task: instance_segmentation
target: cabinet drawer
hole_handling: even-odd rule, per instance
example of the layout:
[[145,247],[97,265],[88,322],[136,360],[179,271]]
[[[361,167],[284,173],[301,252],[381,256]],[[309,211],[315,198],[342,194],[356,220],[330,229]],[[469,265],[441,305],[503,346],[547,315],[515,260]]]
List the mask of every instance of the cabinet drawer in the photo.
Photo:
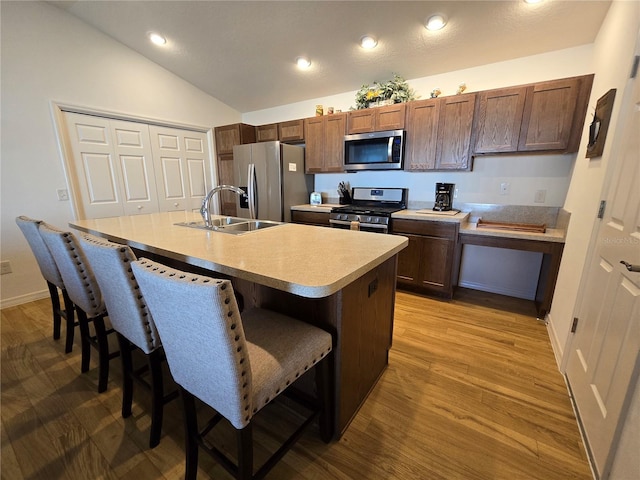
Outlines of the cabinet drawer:
[[402,235],[403,233],[444,238],[452,240],[455,240],[458,232],[459,227],[458,223],[454,223],[433,221],[393,219],[391,220],[392,233]]
[[323,212],[310,212],[306,211],[292,210],[291,213],[291,219],[293,223],[305,224],[312,225],[323,226],[330,227],[329,218],[330,214]]

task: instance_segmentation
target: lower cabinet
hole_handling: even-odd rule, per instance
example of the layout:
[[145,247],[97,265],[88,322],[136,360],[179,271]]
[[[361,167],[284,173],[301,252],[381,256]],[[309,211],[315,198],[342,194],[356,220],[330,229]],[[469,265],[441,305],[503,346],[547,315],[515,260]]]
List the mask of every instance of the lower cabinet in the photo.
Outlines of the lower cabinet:
[[291,219],[292,223],[295,223],[311,225],[329,227],[330,225],[329,218],[330,214],[326,212],[311,212],[307,211],[291,210]]
[[392,219],[392,225],[393,233],[407,237],[409,241],[408,247],[399,253],[397,273],[397,287],[409,290],[451,298],[456,281],[454,277],[454,267],[457,263],[458,248],[457,242],[459,223],[415,220],[402,220]]

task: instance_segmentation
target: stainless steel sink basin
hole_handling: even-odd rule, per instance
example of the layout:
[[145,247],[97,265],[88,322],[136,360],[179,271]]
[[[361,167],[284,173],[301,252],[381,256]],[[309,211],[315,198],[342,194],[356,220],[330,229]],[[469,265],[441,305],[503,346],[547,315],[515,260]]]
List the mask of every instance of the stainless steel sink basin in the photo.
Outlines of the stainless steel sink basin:
[[212,226],[210,227],[205,225],[203,221],[179,222],[174,225],[232,234],[237,235],[267,228],[280,225],[283,223],[264,220],[254,220],[237,217],[224,217],[211,219]]

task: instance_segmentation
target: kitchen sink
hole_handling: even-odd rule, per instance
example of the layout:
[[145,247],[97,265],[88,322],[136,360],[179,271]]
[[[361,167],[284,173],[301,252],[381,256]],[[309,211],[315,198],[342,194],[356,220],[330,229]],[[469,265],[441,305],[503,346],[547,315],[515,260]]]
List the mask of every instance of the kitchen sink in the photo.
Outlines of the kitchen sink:
[[223,217],[211,219],[212,226],[206,226],[203,221],[178,222],[174,225],[232,234],[237,235],[280,225],[283,223],[264,220],[255,220],[237,217]]

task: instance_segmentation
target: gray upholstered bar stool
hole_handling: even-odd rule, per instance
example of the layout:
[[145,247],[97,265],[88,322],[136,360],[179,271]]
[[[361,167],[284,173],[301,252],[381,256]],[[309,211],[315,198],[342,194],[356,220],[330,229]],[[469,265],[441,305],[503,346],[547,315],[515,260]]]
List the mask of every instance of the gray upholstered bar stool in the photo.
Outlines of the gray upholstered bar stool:
[[[98,392],[103,392],[107,388],[110,359],[117,357],[119,352],[109,352],[108,335],[115,330],[106,328],[104,319],[107,315],[106,307],[102,298],[99,286],[76,237],[72,232],[59,230],[47,225],[40,225],[39,230],[46,244],[54,258],[62,277],[69,296],[75,305],[81,334],[82,350],[81,371],[85,372],[89,370],[91,350],[92,345],[98,352]],[[90,334],[90,324],[94,325],[95,335]]]
[[[165,396],[162,369],[164,354],[156,327],[131,268],[131,264],[137,258],[129,246],[113,243],[89,234],[82,234],[80,240],[85,254],[96,277],[109,314],[109,319],[118,336],[123,372],[123,386],[122,415],[125,419],[131,415],[134,380],[151,391],[152,403],[152,416],[149,445],[152,449],[160,443],[164,404],[178,396],[177,389]],[[132,352],[132,347],[137,347],[145,354],[147,363],[145,368],[134,368]]]
[[[74,330],[77,323],[74,318],[74,306],[66,291],[62,277],[51,253],[41,237],[38,227],[45,222],[24,216],[20,216],[16,218],[16,223],[24,235],[36,259],[42,275],[47,283],[52,305],[53,313],[53,339],[60,339],[61,321],[63,317],[66,322],[65,354],[72,351],[74,336]],[[64,309],[61,308],[58,288],[62,292],[64,304]]]
[[[181,391],[186,433],[186,479],[196,479],[199,446],[239,479],[263,478],[294,444],[306,428],[319,414],[321,435],[328,442],[332,434],[332,417],[329,399],[331,386],[328,363],[332,346],[332,335],[316,327],[272,311],[255,308],[239,313],[231,282],[183,272],[143,259],[133,263],[132,268],[155,321],[162,340],[170,370]],[[278,395],[292,393],[288,387],[315,365],[316,369],[317,400],[303,403],[312,411],[302,424],[254,475],[253,464],[252,418]],[[237,430],[237,465],[203,439],[223,417]],[[197,420],[195,397],[218,412],[200,431]]]

